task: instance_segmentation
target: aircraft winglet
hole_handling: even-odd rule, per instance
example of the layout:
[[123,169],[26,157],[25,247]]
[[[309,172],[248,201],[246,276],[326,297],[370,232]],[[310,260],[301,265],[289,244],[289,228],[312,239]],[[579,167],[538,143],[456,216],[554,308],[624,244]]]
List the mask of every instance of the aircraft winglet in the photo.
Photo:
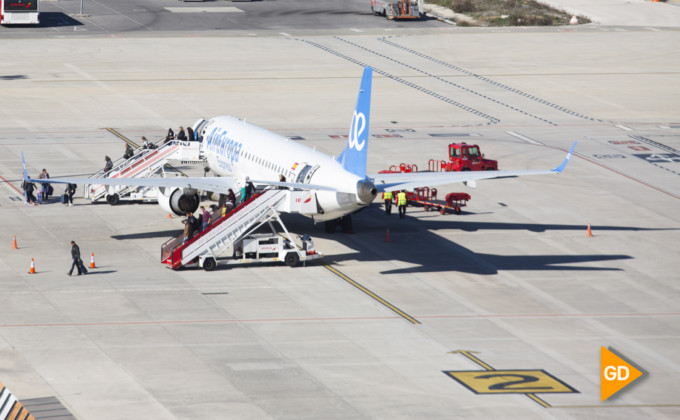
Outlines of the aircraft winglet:
[[572,146],[565,159],[561,164],[561,165],[556,168],[552,170],[554,173],[561,173],[566,167],[571,157],[578,142],[576,141],[575,141]]

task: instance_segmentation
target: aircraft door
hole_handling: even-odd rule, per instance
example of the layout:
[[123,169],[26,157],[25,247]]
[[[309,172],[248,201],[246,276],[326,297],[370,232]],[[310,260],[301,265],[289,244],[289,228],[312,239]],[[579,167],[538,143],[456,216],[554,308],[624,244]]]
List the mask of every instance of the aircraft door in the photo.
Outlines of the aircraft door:
[[305,162],[298,166],[297,170],[293,172],[294,176],[294,178],[293,182],[298,183],[303,183],[307,174],[310,170],[312,167]]

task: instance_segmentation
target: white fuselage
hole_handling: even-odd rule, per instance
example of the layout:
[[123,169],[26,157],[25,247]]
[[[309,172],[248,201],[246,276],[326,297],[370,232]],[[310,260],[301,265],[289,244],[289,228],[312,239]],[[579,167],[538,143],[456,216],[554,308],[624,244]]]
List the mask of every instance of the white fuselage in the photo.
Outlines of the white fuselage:
[[[246,177],[253,181],[279,181],[279,175],[284,175],[287,182],[311,184],[309,190],[316,194],[319,211],[308,215],[319,221],[334,219],[352,213],[370,203],[361,201],[357,194],[357,183],[363,179],[347,171],[333,158],[289,139],[233,117],[221,116],[209,120],[200,134],[203,138],[203,148],[209,165],[212,171],[221,176],[233,176],[242,186]],[[315,185],[331,188],[337,191],[318,190],[314,188]]]

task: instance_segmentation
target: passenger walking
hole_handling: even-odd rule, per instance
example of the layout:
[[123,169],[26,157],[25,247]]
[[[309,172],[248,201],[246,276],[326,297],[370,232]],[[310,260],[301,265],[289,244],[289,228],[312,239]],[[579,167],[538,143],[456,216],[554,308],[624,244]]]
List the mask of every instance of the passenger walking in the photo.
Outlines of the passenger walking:
[[113,167],[113,163],[110,157],[109,156],[105,156],[105,166],[103,170],[105,174],[109,172]]
[[175,136],[174,132],[171,127],[170,129],[169,127],[168,132],[165,138],[164,143],[170,142],[170,141],[174,140]]
[[195,141],[196,140],[194,131],[193,130],[191,127],[187,127],[187,140],[191,141]]
[[71,268],[67,274],[71,276],[74,268],[77,268],[78,274],[79,275],[88,273],[81,259],[79,246],[73,241],[71,241],[71,255],[73,260]]
[[176,136],[176,140],[185,141],[187,140],[187,138],[184,130],[182,126],[180,126],[178,132]]
[[26,200],[26,204],[31,204],[38,205],[37,201],[33,193],[35,189],[35,185],[29,181],[25,180],[22,185],[23,190],[24,189]]
[[397,202],[399,214],[400,219],[405,219],[405,217],[407,202],[406,197],[405,190],[401,190],[397,195]]
[[226,202],[222,204],[221,209],[221,216],[222,218],[226,216],[227,214],[227,204]]
[[67,201],[69,206],[73,206],[73,196],[76,192],[77,186],[76,184],[68,184],[65,192],[67,196]]
[[231,187],[228,191],[226,202],[227,207],[229,212],[230,211],[236,206],[236,197]]
[[211,213],[207,210],[206,210],[204,206],[199,207],[202,211],[201,215],[202,217],[202,231],[205,231],[209,224],[210,224],[211,218]]
[[[41,183],[41,188],[42,202],[47,202],[48,199],[50,194],[51,185],[48,183]],[[50,178],[48,173],[47,173],[46,169],[43,168],[41,174],[39,175],[39,179],[48,179]]]
[[141,139],[143,143],[142,144],[142,148],[145,149],[150,149],[154,148],[151,145],[151,144],[145,136],[142,136]]
[[246,176],[245,181],[245,198],[244,202],[250,199],[254,193],[255,189],[254,184],[250,181],[248,176]]
[[385,211],[387,215],[391,215],[391,210],[393,197],[393,193],[390,191],[385,191],[383,194],[383,198],[385,206]]
[[134,156],[134,152],[130,144],[126,143],[125,152],[123,156],[125,159],[129,159],[133,157]]
[[193,234],[196,220],[192,213],[191,212],[187,212],[187,219],[183,222],[185,223],[183,244],[184,244],[190,240]]
[[240,204],[243,204],[246,200],[246,187],[244,184],[244,186],[240,188],[240,195],[239,200]]

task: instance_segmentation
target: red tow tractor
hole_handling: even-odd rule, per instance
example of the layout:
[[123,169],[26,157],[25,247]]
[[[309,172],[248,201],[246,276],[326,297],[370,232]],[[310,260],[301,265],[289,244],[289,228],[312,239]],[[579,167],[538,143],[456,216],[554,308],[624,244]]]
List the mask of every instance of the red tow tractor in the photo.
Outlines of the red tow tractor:
[[474,145],[463,143],[453,143],[449,145],[449,157],[448,161],[431,159],[428,163],[428,170],[435,172],[464,171],[498,170],[498,162],[495,160],[485,159],[478,145]]

